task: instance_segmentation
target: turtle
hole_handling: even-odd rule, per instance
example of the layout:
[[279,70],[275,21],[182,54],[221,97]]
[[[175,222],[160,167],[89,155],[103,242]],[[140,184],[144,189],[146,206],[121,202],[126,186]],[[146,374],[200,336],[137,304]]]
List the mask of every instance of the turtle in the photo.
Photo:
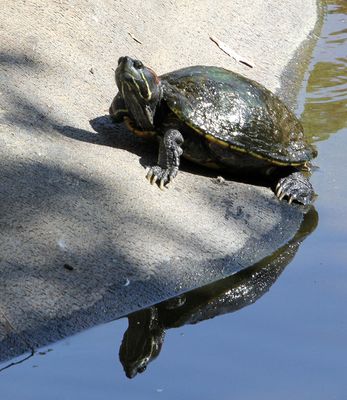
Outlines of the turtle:
[[269,175],[277,177],[274,192],[281,201],[284,197],[290,204],[294,201],[306,205],[311,204],[314,197],[313,187],[303,172],[309,169],[310,162],[317,154],[315,147],[305,140],[302,124],[279,97],[259,83],[240,74],[221,67],[199,65],[187,67],[158,76],[150,67],[144,65],[140,60],[125,56],[119,58],[115,74],[118,91],[111,104],[109,111],[110,116],[115,123],[125,122],[128,129],[138,136],[149,138],[157,138],[159,142],[159,151],[157,164],[147,169],[146,177],[152,184],[157,183],[161,190],[168,186],[178,174],[181,156],[198,164],[211,168],[229,170],[236,173]]

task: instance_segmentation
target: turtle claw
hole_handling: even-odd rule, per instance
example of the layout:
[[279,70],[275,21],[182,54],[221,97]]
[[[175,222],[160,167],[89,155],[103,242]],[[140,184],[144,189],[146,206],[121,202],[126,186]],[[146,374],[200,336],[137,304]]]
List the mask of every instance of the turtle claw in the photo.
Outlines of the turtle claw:
[[153,174],[149,168],[146,175],[146,179],[150,182],[151,182],[151,177],[152,179]]
[[146,179],[150,182],[151,185],[153,185],[157,182],[158,178],[158,176],[154,173],[152,169],[149,169],[146,175]]
[[286,193],[281,193],[278,197],[280,201],[286,196]]
[[165,187],[164,180],[165,179],[161,179],[160,181],[159,188],[162,190],[164,190],[164,185]]
[[163,168],[159,166],[150,167],[146,175],[147,180],[153,185],[157,182],[159,187],[162,191],[163,189],[168,187],[168,186],[176,176],[178,172],[178,168],[174,167],[170,168]]
[[288,197],[288,203],[290,204],[295,201],[304,205],[312,204],[314,193],[311,183],[303,175],[298,172],[295,172],[279,181],[276,187],[276,196],[282,201],[284,197]]

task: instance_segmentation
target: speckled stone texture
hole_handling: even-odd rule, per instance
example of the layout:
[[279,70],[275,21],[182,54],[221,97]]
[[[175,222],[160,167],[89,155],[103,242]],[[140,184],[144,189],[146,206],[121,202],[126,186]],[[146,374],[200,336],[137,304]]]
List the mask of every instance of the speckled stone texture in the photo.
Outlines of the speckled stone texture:
[[[219,184],[215,178],[185,164],[171,189],[163,192],[145,181],[145,166],[157,159],[155,146],[131,135],[121,126],[116,129],[93,130],[88,121],[105,115],[115,94],[114,71],[119,56],[126,55],[140,58],[160,74],[184,66],[197,64],[218,65],[240,72],[274,90],[279,89],[281,75],[301,43],[314,27],[317,17],[315,0],[295,0],[175,1],[83,0],[39,1],[1,0],[0,66],[0,338],[0,356],[2,360],[91,326],[123,315],[195,287],[214,281],[253,264],[290,240],[300,226],[302,215],[299,210],[277,200],[270,189],[227,181]],[[208,38],[215,35],[255,65],[252,70],[227,56]],[[143,43],[136,42],[129,33]]]

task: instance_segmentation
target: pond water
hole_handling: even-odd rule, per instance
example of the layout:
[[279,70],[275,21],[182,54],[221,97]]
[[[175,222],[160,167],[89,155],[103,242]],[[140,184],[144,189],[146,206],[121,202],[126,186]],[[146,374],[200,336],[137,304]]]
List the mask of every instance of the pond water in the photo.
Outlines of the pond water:
[[[303,110],[302,117],[307,133],[318,149],[319,155],[315,163],[320,167],[313,173],[312,182],[319,195],[315,204],[316,212],[309,213],[295,238],[271,257],[249,270],[230,278],[130,316],[128,330],[128,319],[123,319],[94,328],[45,348],[27,360],[0,371],[0,393],[3,400],[78,399],[210,399],[314,399],[345,400],[347,396],[347,311],[347,212],[345,207],[347,170],[347,0],[330,0],[327,5],[328,13],[299,100],[299,110]],[[149,361],[146,371],[135,375]],[[24,357],[13,360],[20,362]],[[9,365],[5,362],[0,369]]]

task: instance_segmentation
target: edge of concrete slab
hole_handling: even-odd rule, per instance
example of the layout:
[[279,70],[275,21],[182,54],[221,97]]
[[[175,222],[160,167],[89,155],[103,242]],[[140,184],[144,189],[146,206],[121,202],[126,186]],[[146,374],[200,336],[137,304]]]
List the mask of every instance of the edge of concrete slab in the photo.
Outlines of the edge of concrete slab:
[[318,17],[314,27],[307,39],[303,41],[294,54],[292,58],[283,70],[280,78],[281,86],[277,92],[280,98],[288,104],[293,109],[297,109],[298,103],[298,97],[302,88],[302,82],[309,73],[308,69],[312,55],[312,52],[318,40],[324,21],[325,10],[326,6],[323,0],[316,0],[317,12]]

